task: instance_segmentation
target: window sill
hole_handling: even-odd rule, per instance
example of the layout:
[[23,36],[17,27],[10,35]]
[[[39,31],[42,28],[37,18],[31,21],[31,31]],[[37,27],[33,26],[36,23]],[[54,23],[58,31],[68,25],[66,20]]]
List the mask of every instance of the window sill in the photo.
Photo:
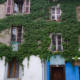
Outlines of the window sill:
[[[6,16],[15,15],[26,15],[26,13],[12,13],[14,14],[6,14]],[[27,14],[31,14],[29,13],[27,13]]]
[[21,80],[18,78],[7,78],[7,80]]

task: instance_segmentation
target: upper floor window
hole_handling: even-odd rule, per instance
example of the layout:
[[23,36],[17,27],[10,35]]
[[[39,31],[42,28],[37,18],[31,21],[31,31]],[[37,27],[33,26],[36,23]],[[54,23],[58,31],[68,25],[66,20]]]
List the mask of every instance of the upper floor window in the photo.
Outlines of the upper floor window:
[[60,10],[59,6],[53,6],[51,9],[51,20],[60,21],[61,13],[61,8]]
[[14,58],[13,60],[8,63],[8,78],[19,78],[19,66],[18,61]]
[[13,26],[11,30],[11,41],[16,42],[17,42],[21,43],[22,37],[22,26],[17,27]]
[[80,6],[76,8],[77,17],[78,21],[80,21]]
[[7,0],[6,9],[6,14],[9,15],[15,13],[20,13],[29,14],[30,12],[30,0]]
[[61,34],[57,33],[59,34],[52,34],[52,51],[63,51],[62,41],[62,37]]

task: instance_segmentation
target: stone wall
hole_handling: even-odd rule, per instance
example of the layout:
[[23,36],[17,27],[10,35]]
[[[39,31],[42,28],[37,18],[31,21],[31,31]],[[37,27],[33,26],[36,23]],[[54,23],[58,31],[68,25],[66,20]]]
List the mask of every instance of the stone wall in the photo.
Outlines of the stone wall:
[[5,44],[9,46],[10,44],[11,33],[10,29],[7,29],[3,31],[0,33],[0,43],[1,43]]
[[6,16],[6,3],[2,4],[0,4],[0,19],[7,17]]

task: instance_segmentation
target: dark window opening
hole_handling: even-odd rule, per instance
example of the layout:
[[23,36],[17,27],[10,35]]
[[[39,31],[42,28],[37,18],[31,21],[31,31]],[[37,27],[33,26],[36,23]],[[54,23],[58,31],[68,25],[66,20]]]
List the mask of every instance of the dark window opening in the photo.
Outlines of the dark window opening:
[[17,42],[18,42],[22,43],[21,42],[22,31],[22,27],[17,27],[18,32],[17,35]]
[[11,32],[11,41],[13,42],[17,42],[21,43],[22,37],[22,27],[20,26],[16,27],[12,27]]
[[16,27],[12,27],[11,32],[11,41],[16,41],[17,33]]
[[8,63],[8,78],[19,78],[19,65],[17,60],[16,59],[15,57],[13,60]]
[[63,51],[62,41],[62,37],[61,34],[53,34],[52,37],[52,51]]
[[50,66],[50,80],[65,80],[65,70],[64,66],[57,66],[59,67],[54,66]]
[[12,12],[17,13],[23,13],[24,5],[24,0],[14,0],[14,11]]

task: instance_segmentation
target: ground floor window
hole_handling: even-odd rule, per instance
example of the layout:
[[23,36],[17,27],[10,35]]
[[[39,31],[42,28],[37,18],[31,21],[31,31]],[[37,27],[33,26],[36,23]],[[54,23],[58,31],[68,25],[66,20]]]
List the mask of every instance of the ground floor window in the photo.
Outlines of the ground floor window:
[[8,63],[8,78],[19,78],[19,65],[15,57],[13,60]]
[[65,67],[63,66],[57,66],[59,67],[52,65],[50,65],[50,80],[65,80]]

